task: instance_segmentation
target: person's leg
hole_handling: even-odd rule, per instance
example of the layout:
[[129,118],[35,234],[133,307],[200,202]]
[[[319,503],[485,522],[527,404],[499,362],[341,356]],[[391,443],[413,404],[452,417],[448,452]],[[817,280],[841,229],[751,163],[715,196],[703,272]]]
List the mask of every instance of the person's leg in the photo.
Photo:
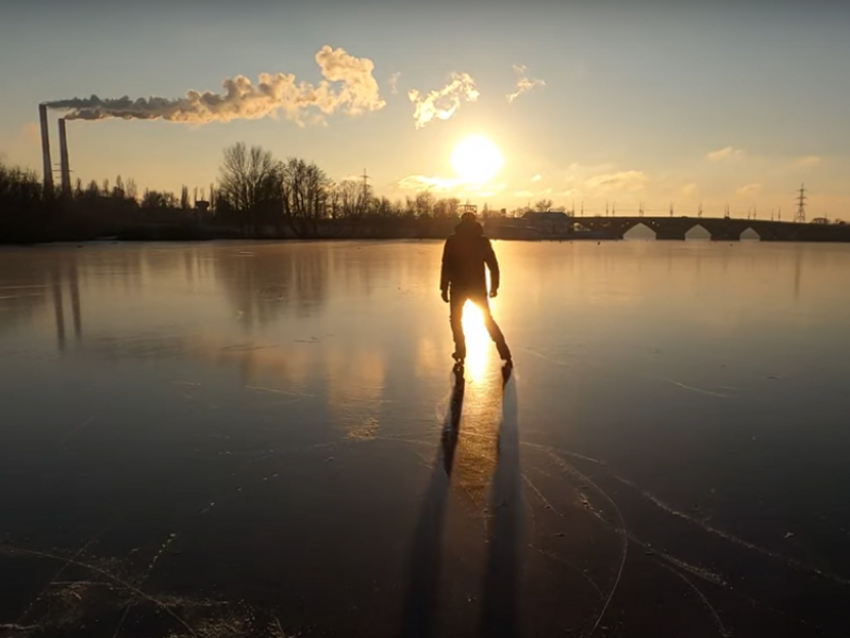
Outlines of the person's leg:
[[504,336],[501,330],[492,315],[489,305],[488,297],[485,295],[480,299],[476,300],[477,304],[481,309],[485,326],[491,338],[494,342],[501,359],[504,361],[509,361],[513,358]]
[[453,290],[450,294],[450,323],[455,346],[454,359],[461,361],[466,357],[466,349],[465,338],[462,325],[462,315],[464,305],[467,299],[466,295]]

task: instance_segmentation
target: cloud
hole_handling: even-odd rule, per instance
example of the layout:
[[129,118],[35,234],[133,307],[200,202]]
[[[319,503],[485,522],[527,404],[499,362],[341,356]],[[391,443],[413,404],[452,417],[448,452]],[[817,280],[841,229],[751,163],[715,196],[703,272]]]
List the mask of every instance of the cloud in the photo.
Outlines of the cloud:
[[693,195],[697,189],[697,185],[694,183],[689,183],[681,186],[680,192],[683,196],[687,197]]
[[420,191],[433,190],[439,192],[443,192],[452,190],[464,184],[462,180],[450,178],[434,177],[419,175],[411,175],[401,179],[397,184],[398,187],[405,190],[411,190]]
[[542,180],[542,175],[538,173],[533,176],[532,175],[531,182],[538,182]]
[[46,103],[49,108],[67,111],[65,118],[95,120],[107,118],[140,119],[161,119],[169,121],[201,124],[216,121],[225,122],[238,119],[259,119],[282,112],[289,119],[302,125],[307,121],[323,121],[323,116],[339,111],[354,115],[382,109],[386,103],[381,97],[377,82],[373,76],[374,64],[370,59],[354,57],[341,48],[334,49],[326,44],[316,53],[315,58],[324,80],[315,85],[303,81],[297,83],[293,74],[260,74],[256,86],[245,76],[224,79],[223,94],[189,90],[183,98],[171,99],[157,97],[133,99],[127,97],[102,99],[98,97],[65,99]]
[[400,72],[394,72],[391,76],[388,82],[389,87],[392,95],[398,95],[398,90],[397,86],[399,78],[401,74]]
[[821,163],[822,159],[821,157],[812,155],[800,157],[795,163],[797,167],[809,167],[817,165]]
[[741,187],[736,190],[736,194],[744,196],[752,196],[757,195],[761,190],[763,186],[759,183],[752,183]]
[[408,91],[408,98],[415,106],[414,117],[416,128],[422,128],[434,119],[447,120],[451,118],[460,107],[463,101],[475,102],[480,94],[472,77],[465,73],[451,73],[451,82],[441,89],[430,91],[426,96],[422,96],[416,89]]
[[545,86],[545,81],[541,79],[537,79],[529,78],[526,74],[526,67],[523,65],[514,65],[513,69],[517,77],[516,90],[506,96],[509,103],[511,103],[521,95],[536,88]]
[[592,189],[605,190],[638,191],[643,189],[649,179],[643,171],[629,170],[606,174],[599,175],[592,177],[585,182],[586,186]]
[[743,157],[744,153],[743,149],[738,149],[731,146],[729,146],[707,153],[706,157],[709,161],[716,162],[732,159],[739,159]]
[[[429,190],[440,193],[461,192],[474,195],[486,192],[492,194],[506,190],[506,185],[502,183],[489,183],[485,185],[479,183],[458,178],[448,178],[437,176],[427,176],[415,174],[403,178],[397,182],[397,187],[404,190],[424,191]],[[485,190],[480,190],[485,187]]]

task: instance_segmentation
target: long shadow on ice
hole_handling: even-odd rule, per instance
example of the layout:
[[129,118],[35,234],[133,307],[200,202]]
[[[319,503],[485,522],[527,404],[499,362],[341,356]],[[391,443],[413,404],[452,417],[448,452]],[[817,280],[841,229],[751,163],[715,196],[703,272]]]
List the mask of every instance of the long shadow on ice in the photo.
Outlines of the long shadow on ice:
[[489,638],[519,636],[519,615],[518,610],[520,563],[519,553],[523,507],[519,458],[518,405],[515,381],[510,377],[510,368],[504,371],[503,414],[498,434],[497,460],[491,487],[490,509],[493,513],[487,565],[484,581],[480,635]]
[[449,409],[443,428],[440,446],[415,533],[410,562],[410,580],[405,602],[402,635],[406,638],[423,638],[432,635],[434,614],[438,598],[442,531],[451,474],[459,431],[465,385],[462,369],[455,369],[453,373],[454,380]]

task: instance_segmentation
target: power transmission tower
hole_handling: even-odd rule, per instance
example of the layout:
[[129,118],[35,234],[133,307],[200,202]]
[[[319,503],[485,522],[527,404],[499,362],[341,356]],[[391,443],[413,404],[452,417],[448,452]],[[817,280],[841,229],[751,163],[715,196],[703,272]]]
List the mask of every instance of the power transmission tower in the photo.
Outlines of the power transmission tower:
[[362,175],[363,183],[363,196],[364,202],[368,200],[368,181],[369,177],[365,168]]
[[703,205],[701,201],[698,207],[698,218],[702,218],[703,216]]
[[797,203],[798,205],[794,221],[797,223],[806,223],[806,218],[805,209],[807,197],[806,194],[806,190],[804,184],[802,184],[797,198]]
[[639,208],[638,213],[639,217],[644,217],[644,203],[642,200],[639,205]]

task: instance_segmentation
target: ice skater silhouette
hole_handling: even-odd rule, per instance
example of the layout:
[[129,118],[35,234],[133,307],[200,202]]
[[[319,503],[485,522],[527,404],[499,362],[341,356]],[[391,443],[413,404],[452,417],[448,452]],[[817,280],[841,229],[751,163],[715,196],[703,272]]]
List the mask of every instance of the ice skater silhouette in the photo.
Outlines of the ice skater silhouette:
[[454,234],[446,240],[443,252],[440,288],[442,299],[450,305],[450,323],[455,346],[453,357],[458,365],[462,365],[466,355],[466,346],[462,323],[463,306],[469,299],[481,309],[487,331],[495,343],[501,358],[508,366],[512,365],[511,352],[499,327],[492,316],[489,304],[486,280],[485,265],[489,268],[491,277],[490,299],[497,296],[500,280],[499,264],[489,239],[483,236],[483,228],[477,221],[474,213],[468,212],[462,215],[460,223],[456,226]]

